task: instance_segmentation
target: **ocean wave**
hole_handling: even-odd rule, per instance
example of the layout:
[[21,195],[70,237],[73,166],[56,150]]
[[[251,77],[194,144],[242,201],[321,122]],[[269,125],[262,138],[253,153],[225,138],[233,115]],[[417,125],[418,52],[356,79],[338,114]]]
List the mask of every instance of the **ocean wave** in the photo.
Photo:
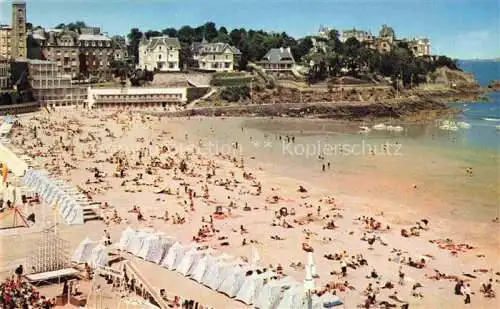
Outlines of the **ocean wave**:
[[490,118],[484,117],[486,118],[482,118],[482,120],[487,121],[489,121],[500,122],[500,118]]

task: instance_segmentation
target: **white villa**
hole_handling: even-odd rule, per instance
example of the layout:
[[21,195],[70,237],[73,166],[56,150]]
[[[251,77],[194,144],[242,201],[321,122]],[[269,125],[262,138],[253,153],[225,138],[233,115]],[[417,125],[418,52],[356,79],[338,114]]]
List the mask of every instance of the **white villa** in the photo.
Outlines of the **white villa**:
[[219,72],[228,71],[232,71],[236,68],[241,52],[237,48],[225,43],[206,43],[202,42],[201,44],[197,44],[192,46],[193,56],[193,60],[197,63],[198,69],[206,71],[215,71]]
[[160,37],[151,37],[150,39],[142,38],[139,45],[139,63],[138,67],[141,69],[146,69],[150,71],[168,72],[179,71],[179,56],[180,44],[178,38],[174,38],[167,36],[162,36]]

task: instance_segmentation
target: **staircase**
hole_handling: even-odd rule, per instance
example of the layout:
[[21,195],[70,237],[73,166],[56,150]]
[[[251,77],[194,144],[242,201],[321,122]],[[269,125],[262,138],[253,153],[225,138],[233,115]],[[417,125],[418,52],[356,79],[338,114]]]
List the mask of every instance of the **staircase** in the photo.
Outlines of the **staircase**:
[[91,203],[91,204],[83,206],[82,207],[84,222],[84,223],[89,221],[98,220],[102,220],[102,218],[98,212],[96,211],[97,209],[94,205],[100,203]]
[[160,292],[150,284],[137,269],[133,264],[131,261],[125,261],[126,270],[130,273],[134,275],[133,276],[137,281],[137,283],[141,283],[143,287],[155,301],[159,306],[162,309],[170,309],[169,304],[163,299],[159,293]]

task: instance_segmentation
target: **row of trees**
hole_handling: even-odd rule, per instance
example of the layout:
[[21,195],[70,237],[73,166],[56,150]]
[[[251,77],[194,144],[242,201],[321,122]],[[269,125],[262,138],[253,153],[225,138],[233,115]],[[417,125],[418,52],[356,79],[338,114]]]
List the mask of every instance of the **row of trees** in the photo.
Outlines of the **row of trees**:
[[297,60],[306,55],[312,46],[312,42],[310,38],[299,40],[294,39],[285,32],[277,33],[260,30],[247,30],[243,28],[229,30],[224,26],[217,28],[216,24],[212,22],[208,22],[200,26],[194,27],[186,25],[178,29],[174,28],[166,28],[160,31],[152,30],[144,32],[137,28],[132,28],[128,35],[131,51],[137,62],[138,56],[138,49],[139,43],[143,35],[147,38],[154,36],[166,35],[178,38],[181,44],[181,48],[180,57],[181,65],[190,59],[191,54],[190,45],[195,42],[200,42],[204,39],[209,42],[218,42],[227,43],[236,47],[243,53],[239,64],[241,69],[246,69],[247,62],[260,60],[270,48],[290,47]]

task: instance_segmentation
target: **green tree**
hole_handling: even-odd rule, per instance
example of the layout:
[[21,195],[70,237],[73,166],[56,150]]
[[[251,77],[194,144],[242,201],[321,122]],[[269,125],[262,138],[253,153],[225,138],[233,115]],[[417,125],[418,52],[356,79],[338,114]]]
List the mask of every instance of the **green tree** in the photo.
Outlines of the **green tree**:
[[178,32],[177,31],[175,28],[166,28],[161,31],[163,35],[166,35],[170,37],[177,37]]
[[132,28],[127,36],[129,42],[131,54],[134,58],[134,63],[138,64],[139,56],[139,44],[143,34],[138,28]]
[[152,30],[148,30],[148,31],[144,33],[145,37],[148,39],[152,37],[158,37],[162,35],[162,33],[158,31]]
[[360,61],[361,57],[361,44],[356,38],[352,37],[348,39],[344,44],[344,48],[345,64],[348,70],[348,74],[356,78],[359,70],[361,66]]

